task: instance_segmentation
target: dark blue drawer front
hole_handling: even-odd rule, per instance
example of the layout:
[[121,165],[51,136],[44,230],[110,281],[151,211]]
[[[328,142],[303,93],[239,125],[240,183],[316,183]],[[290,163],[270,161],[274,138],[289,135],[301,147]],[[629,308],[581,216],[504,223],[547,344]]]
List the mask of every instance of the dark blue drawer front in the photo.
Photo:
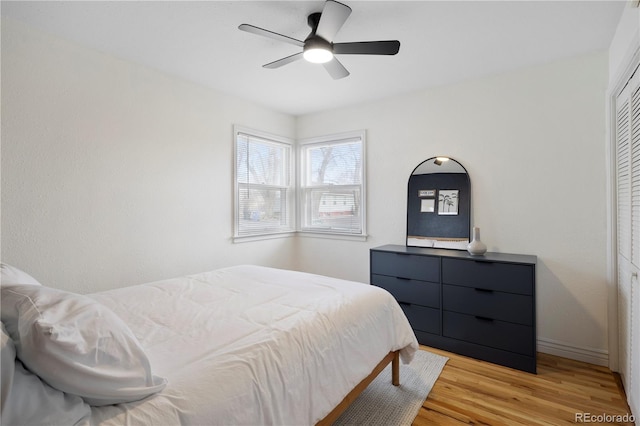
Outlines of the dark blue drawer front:
[[448,285],[443,285],[443,309],[460,313],[474,315],[531,326],[533,326],[533,303],[532,296],[500,292],[482,290],[474,288]]
[[440,284],[416,280],[400,279],[401,278],[373,274],[371,284],[384,288],[388,291],[400,302],[411,303],[424,306],[438,308],[440,307]]
[[401,303],[400,305],[413,329],[429,333],[439,334],[441,333],[440,326],[440,310],[438,309],[430,308],[412,304]]
[[519,294],[532,295],[534,287],[534,265],[514,264],[468,260],[443,258],[442,263],[442,278],[443,284],[450,284]]
[[489,320],[475,316],[444,311],[443,316],[443,335],[445,336],[499,349],[526,355],[534,355],[534,339],[532,327],[516,324],[495,320]]
[[371,273],[375,274],[435,282],[440,282],[440,258],[427,256],[400,254],[375,251],[371,250]]

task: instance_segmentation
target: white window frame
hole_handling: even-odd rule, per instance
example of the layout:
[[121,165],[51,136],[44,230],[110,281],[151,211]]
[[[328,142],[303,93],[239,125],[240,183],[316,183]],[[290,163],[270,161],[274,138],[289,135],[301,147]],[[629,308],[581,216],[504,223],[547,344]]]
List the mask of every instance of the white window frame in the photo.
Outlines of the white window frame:
[[[252,241],[271,238],[286,237],[294,235],[296,230],[296,201],[297,195],[295,177],[295,165],[296,153],[294,141],[288,138],[256,130],[241,126],[234,125],[234,154],[233,158],[234,182],[234,207],[233,211],[234,219],[234,231],[233,242],[239,242]],[[274,230],[269,228],[257,229],[252,233],[241,232],[240,225],[240,200],[239,198],[241,185],[238,181],[238,138],[240,134],[259,139],[261,139],[269,143],[286,145],[289,150],[289,156],[288,184],[283,186],[264,185],[265,188],[272,189],[285,189],[287,193],[286,207],[289,220],[289,226],[283,229]],[[262,186],[258,184],[251,184],[253,185]]]
[[[299,235],[307,236],[343,239],[365,241],[367,237],[366,224],[367,211],[366,190],[366,132],[362,130],[348,132],[306,139],[298,142],[298,188],[296,200],[298,215],[297,219]],[[308,227],[304,227],[305,222],[302,216],[306,210],[304,205],[305,201],[304,192],[307,187],[306,165],[305,152],[308,147],[339,143],[341,141],[352,141],[355,139],[359,139],[361,143],[361,153],[362,163],[360,184],[354,186],[359,186],[361,195],[361,229],[360,233],[343,232],[338,230]]]

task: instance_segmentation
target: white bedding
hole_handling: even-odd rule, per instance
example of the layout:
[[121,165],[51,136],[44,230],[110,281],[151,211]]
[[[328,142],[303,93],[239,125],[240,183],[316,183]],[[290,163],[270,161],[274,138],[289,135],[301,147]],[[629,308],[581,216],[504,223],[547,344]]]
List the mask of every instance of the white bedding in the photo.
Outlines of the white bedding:
[[314,424],[323,418],[366,376],[389,351],[399,350],[403,363],[409,363],[418,347],[415,336],[403,312],[391,295],[378,287],[315,275],[255,266],[236,266],[197,275],[119,289],[90,295],[95,300],[109,307],[126,322],[144,347],[156,373],[168,379],[168,386],[160,393],[138,402],[92,408],[91,424],[120,425],[214,425],[297,425]]

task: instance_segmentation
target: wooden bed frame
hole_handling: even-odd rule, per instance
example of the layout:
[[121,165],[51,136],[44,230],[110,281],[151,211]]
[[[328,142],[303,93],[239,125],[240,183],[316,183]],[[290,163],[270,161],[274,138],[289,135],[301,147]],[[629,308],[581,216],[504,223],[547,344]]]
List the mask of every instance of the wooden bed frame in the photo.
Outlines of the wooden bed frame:
[[399,351],[392,351],[387,354],[366,378],[365,378],[350,392],[345,397],[328,415],[317,423],[317,426],[331,426],[337,419],[349,406],[366,388],[391,361],[392,365],[392,384],[395,386],[399,386],[400,382],[399,377]]

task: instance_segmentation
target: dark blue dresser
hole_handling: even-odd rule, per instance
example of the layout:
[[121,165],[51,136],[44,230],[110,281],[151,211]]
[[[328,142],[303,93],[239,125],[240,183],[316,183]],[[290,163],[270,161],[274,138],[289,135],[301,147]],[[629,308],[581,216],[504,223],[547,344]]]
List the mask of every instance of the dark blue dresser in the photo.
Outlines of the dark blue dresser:
[[388,290],[398,301],[410,322],[419,342],[423,344],[532,373],[536,373],[536,331],[535,282],[536,256],[496,253],[489,252],[482,256],[471,256],[465,251],[423,248],[394,245],[385,245],[370,250],[370,283]]

